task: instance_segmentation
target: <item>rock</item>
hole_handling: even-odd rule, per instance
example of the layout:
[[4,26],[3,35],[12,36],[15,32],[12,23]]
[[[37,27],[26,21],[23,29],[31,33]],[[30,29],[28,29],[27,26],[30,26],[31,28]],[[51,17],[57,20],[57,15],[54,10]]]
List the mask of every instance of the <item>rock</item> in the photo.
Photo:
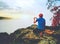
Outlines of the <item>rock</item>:
[[[33,30],[35,30],[37,25],[32,25],[26,28],[22,28],[18,29],[9,35],[10,34],[4,33],[0,33],[0,43],[3,44],[60,44],[59,40],[60,42],[60,30],[56,30],[55,33],[54,33],[51,35],[46,35],[46,33],[44,33],[43,38],[44,39],[40,39],[39,33],[38,35],[36,32],[34,34]],[[47,26],[48,30],[49,29],[51,28]]]

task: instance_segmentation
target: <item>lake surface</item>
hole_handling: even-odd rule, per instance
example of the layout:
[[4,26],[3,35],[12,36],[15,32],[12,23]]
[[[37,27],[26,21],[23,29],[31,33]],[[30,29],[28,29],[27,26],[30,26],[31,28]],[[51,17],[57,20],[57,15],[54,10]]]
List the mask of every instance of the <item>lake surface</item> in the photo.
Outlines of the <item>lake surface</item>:
[[32,25],[32,21],[27,19],[24,20],[20,19],[16,19],[14,20],[0,20],[0,34],[2,32],[6,32],[10,34],[11,33],[20,28],[25,28],[31,25]]

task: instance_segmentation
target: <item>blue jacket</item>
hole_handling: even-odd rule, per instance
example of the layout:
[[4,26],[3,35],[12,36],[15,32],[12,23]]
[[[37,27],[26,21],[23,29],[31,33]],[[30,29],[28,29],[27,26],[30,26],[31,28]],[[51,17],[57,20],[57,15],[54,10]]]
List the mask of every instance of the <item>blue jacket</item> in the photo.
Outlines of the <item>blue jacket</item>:
[[44,30],[45,28],[45,19],[43,18],[37,18],[36,22],[38,22],[37,28],[40,29]]

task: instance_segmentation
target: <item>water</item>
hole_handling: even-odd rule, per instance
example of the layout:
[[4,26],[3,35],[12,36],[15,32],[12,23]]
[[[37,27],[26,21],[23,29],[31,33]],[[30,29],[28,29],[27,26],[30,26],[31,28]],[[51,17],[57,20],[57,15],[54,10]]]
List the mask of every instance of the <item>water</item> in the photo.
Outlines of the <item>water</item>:
[[2,32],[6,32],[10,34],[11,33],[20,28],[25,28],[31,25],[32,25],[32,21],[27,19],[24,20],[20,19],[16,19],[14,20],[0,20],[0,34]]

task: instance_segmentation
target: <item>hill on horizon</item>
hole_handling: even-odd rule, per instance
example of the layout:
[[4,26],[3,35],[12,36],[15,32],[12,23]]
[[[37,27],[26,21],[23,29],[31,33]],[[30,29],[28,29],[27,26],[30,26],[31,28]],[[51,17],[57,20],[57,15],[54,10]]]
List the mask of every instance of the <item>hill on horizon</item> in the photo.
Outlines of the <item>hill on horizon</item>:
[[7,19],[12,19],[8,17],[4,17],[0,16],[0,20]]

